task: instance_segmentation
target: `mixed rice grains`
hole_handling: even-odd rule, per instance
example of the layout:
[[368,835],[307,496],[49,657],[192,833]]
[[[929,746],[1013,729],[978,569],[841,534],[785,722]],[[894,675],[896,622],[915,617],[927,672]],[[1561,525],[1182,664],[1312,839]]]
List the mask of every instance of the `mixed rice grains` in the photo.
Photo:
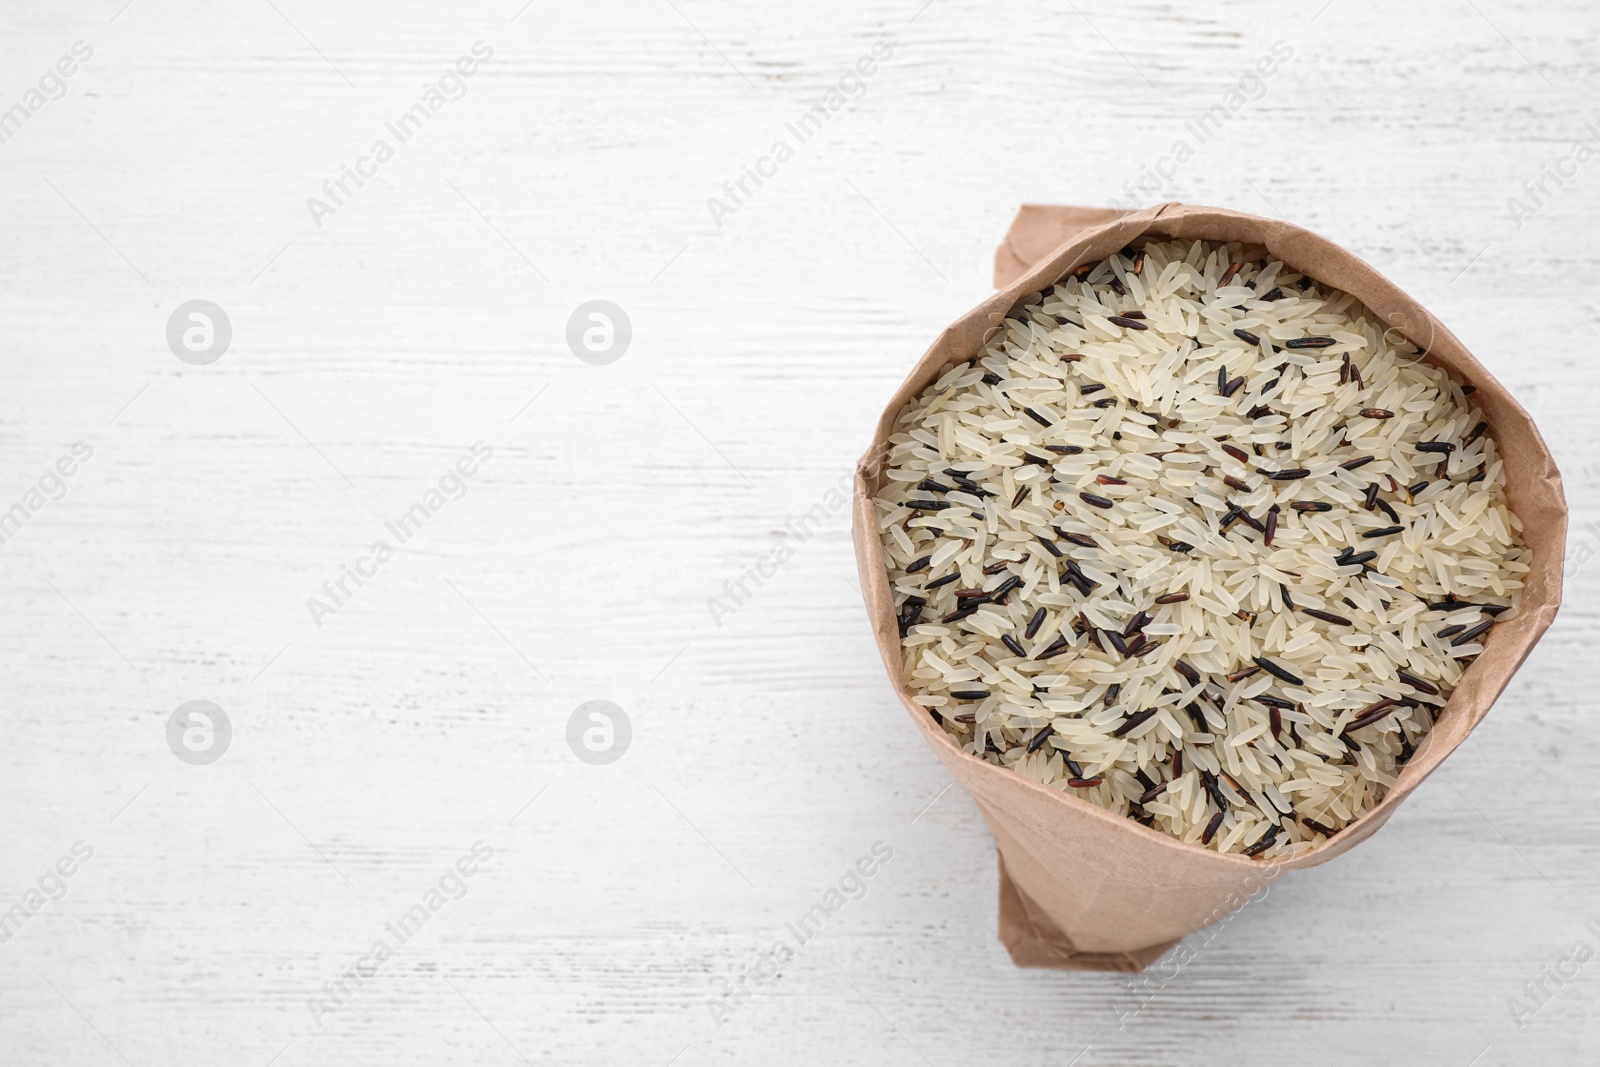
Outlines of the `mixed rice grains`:
[[1518,519],[1505,502],[1503,464],[1471,393],[1347,294],[1326,289],[1255,248],[1209,242],[1151,241],[1080,270],[1014,311],[976,359],[954,366],[903,410],[892,435],[876,506],[913,696],[966,752],[1205,848],[1262,857],[1287,857],[1337,832],[1380,801],[1498,620],[1515,617],[1528,560]]

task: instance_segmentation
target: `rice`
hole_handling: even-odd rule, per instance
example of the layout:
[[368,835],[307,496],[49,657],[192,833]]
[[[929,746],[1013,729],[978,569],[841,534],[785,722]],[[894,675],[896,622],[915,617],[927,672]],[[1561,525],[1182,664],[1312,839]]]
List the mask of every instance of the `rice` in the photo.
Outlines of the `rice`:
[[1015,309],[976,358],[953,367],[905,407],[890,438],[876,513],[901,629],[906,684],[963,751],[1204,848],[1263,857],[1293,856],[1347,826],[1382,799],[1498,621],[1515,617],[1530,558],[1504,494],[1504,467],[1472,394],[1343,292],[1327,290],[1252,246],[1152,240],[1077,272]]

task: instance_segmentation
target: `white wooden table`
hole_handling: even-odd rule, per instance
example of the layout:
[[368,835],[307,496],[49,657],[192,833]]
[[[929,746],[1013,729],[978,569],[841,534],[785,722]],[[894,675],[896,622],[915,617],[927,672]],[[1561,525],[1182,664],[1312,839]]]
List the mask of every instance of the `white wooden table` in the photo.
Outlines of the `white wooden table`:
[[[1600,949],[1593,658],[1600,565],[1572,569],[1565,613],[1484,725],[1373,841],[1332,865],[1289,878],[1218,931],[1185,968],[1149,978],[1015,970],[994,938],[996,871],[986,827],[903,720],[867,636],[843,510],[800,539],[784,525],[829,498],[896,382],[941,327],[987,292],[992,251],[1018,203],[1188,200],[1292,217],[1371,259],[1448,322],[1539,419],[1565,471],[1577,545],[1599,555],[1600,421],[1594,418],[1598,163],[1561,163],[1593,128],[1600,12],[1581,2],[1062,4],[1044,13],[968,0],[778,3],[665,0],[311,3],[306,0],[16,0],[0,14],[0,164],[0,498],[3,586],[0,775],[0,1063],[60,1065],[817,1064],[1592,1063],[1600,1047],[1599,962],[1583,963],[1519,1029],[1507,1003],[1584,943]],[[567,347],[568,317],[595,298],[624,308],[633,338],[619,360],[591,366]],[[197,298],[222,307],[233,333],[222,358],[197,366],[168,348],[168,317]],[[632,728],[621,759],[591,766],[568,745],[568,718],[587,700],[614,701]],[[168,747],[168,718],[193,699],[222,707],[233,732],[222,759],[191,764]],[[802,945],[788,928],[881,841],[893,852],[853,899]],[[730,613],[708,603],[758,564],[773,572]],[[1293,55],[1229,104],[1229,93],[1281,40]],[[1559,163],[1569,174],[1533,203],[1523,186]],[[458,482],[449,472],[480,441],[493,452]],[[840,110],[791,130],[833,87]],[[1215,103],[1228,112],[1203,139],[1188,127]],[[335,999],[324,988],[353,966],[369,972]],[[386,526],[422,503],[404,545]]]

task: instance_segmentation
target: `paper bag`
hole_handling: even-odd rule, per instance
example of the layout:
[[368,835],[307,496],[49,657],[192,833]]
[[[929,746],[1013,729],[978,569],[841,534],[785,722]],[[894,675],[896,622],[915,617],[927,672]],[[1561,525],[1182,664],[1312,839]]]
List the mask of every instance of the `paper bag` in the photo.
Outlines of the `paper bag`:
[[[855,476],[853,532],[863,594],[882,658],[901,702],[939,758],[975,799],[994,834],[1000,857],[999,935],[1015,962],[1022,966],[1138,971],[1182,938],[1229,915],[1282,871],[1316,866],[1359,844],[1379,829],[1399,805],[1472,731],[1553,620],[1560,602],[1567,513],[1560,475],[1530,416],[1441,323],[1369,265],[1326,239],[1292,224],[1223,209],[1169,203],[1132,214],[1107,209],[1023,206],[995,258],[998,292],[943,331],[889,400]],[[1472,386],[1505,463],[1508,503],[1521,519],[1532,560],[1518,616],[1495,625],[1482,651],[1383,800],[1336,836],[1287,860],[1266,861],[1200,848],[962,752],[925,710],[914,703],[902,675],[902,651],[872,500],[879,488],[880,466],[896,417],[909,401],[953,364],[977,355],[1010,311],[1081,265],[1097,262],[1145,234],[1168,238],[1234,241],[1262,245],[1291,268],[1359,298],[1372,313]]]

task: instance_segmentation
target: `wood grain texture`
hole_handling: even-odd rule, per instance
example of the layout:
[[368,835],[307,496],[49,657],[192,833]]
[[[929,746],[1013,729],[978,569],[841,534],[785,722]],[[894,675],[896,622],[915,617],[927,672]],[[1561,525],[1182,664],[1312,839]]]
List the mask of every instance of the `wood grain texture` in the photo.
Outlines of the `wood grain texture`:
[[[957,0],[871,4],[615,0],[585,5],[420,1],[331,5],[295,0],[98,0],[78,6],[18,1],[0,13],[0,110],[12,106],[79,39],[95,53],[0,149],[0,511],[82,439],[95,454],[1,549],[2,910],[81,839],[94,856],[0,948],[0,1060],[7,1064],[826,1064],[1589,1063],[1600,1048],[1593,962],[1519,1030],[1506,1005],[1599,924],[1600,816],[1582,800],[1599,734],[1586,667],[1599,627],[1600,564],[1571,568],[1564,614],[1480,730],[1371,842],[1333,864],[1288,879],[1216,932],[1176,974],[1150,978],[1015,970],[994,938],[995,862],[987,828],[902,721],[865,629],[841,511],[719,626],[708,607],[847,473],[887,395],[939,330],[987,292],[993,249],[1019,202],[1110,203],[1281,39],[1295,55],[1152,196],[1289,216],[1368,258],[1441,317],[1534,413],[1563,466],[1577,546],[1599,553],[1600,428],[1592,413],[1600,163],[1583,164],[1520,226],[1505,202],[1592,134],[1600,13],[1580,2],[1075,4],[1028,10]],[[305,605],[479,439],[495,456],[337,615],[314,626]],[[305,205],[479,39],[495,55],[320,228]],[[495,854],[336,1015],[316,1024],[307,1005],[480,839]],[[879,41],[893,50],[859,95],[718,226],[707,205]],[[720,1028],[708,1009],[877,840],[893,859]],[[223,760],[197,768],[174,759],[163,730],[174,707],[199,697],[226,708],[236,734]],[[589,367],[566,349],[568,314],[593,297],[625,307],[635,339],[618,363]],[[167,316],[194,297],[225,307],[235,338],[218,363],[189,367],[166,348]],[[570,712],[597,697],[626,709],[633,746],[609,767],[580,763],[565,741]]]

